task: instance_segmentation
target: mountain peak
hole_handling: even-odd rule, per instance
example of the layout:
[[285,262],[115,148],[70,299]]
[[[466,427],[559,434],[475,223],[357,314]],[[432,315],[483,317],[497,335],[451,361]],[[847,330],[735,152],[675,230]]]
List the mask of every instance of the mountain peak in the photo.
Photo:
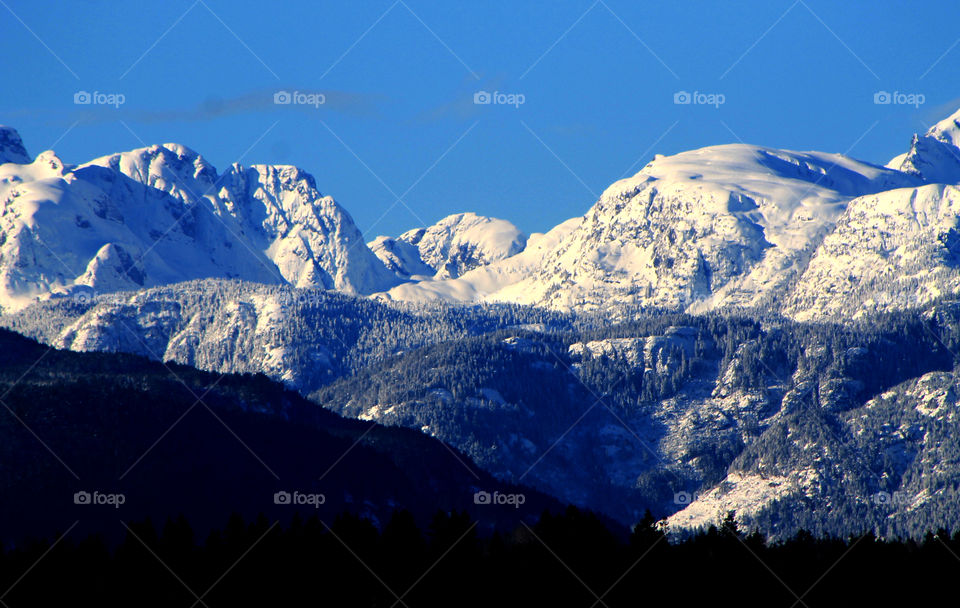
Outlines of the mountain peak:
[[536,273],[514,290],[517,302],[558,309],[607,310],[639,305],[698,310],[722,306],[758,306],[769,295],[785,290],[803,268],[810,250],[830,231],[852,197],[919,183],[916,178],[838,154],[792,151],[742,144],[727,144],[656,158],[633,177],[621,180],[606,189],[578,227],[545,257]]
[[181,144],[167,143],[162,145],[157,144],[109,155],[92,160],[81,166],[102,166],[119,172],[147,186],[161,190],[183,202],[210,192],[218,180],[217,170],[198,153]]
[[950,116],[933,125],[923,136],[915,134],[912,139],[910,148],[900,164],[899,170],[917,176],[930,183],[944,183],[953,184],[960,183],[960,109]]
[[0,164],[11,162],[19,164],[27,164],[32,161],[26,150],[19,134],[14,128],[2,125],[0,125]]
[[[64,164],[51,150],[41,153],[31,164],[5,163],[0,171],[0,201],[6,206],[0,227],[0,306],[12,311],[36,299],[86,286],[102,293],[211,277],[236,278],[263,283],[287,283],[298,287],[332,289],[359,294],[379,292],[393,287],[398,279],[364,246],[362,235],[347,212],[330,197],[319,193],[313,176],[296,166],[278,165],[232,166],[222,175],[196,151],[182,144],[166,143],[108,155],[77,166]],[[29,161],[15,129],[0,129],[2,160]]]
[[40,166],[54,175],[59,176],[63,175],[65,170],[65,166],[63,162],[53,150],[46,150],[38,155],[32,164],[36,166]]
[[526,245],[527,237],[513,224],[506,220],[478,215],[472,212],[461,212],[444,217],[432,226],[417,228],[407,231],[397,238],[381,237],[370,243],[371,248],[386,266],[403,276],[433,274],[435,279],[449,279],[456,278],[468,271],[512,256],[522,251]]
[[396,285],[396,278],[363,243],[362,235],[349,213],[330,196],[325,196],[317,190],[315,178],[304,170],[292,165],[253,165],[246,169],[235,164],[225,175],[222,186],[249,203],[246,208],[233,206],[233,211],[247,235],[259,235],[258,247],[268,253],[286,281],[298,287],[320,287],[358,294],[373,293]]
[[934,137],[941,141],[960,147],[960,109],[948,117],[940,121],[928,130],[927,135]]

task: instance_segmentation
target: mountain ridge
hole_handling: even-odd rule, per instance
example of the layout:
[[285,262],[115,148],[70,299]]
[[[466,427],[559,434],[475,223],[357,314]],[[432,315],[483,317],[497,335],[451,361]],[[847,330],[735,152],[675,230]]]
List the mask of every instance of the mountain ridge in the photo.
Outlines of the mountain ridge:
[[[0,255],[0,304],[11,311],[43,296],[142,288],[196,278],[221,277],[334,289],[350,293],[372,293],[396,284],[397,280],[365,246],[350,215],[330,197],[320,194],[312,176],[293,166],[253,165],[247,168],[236,164],[220,175],[201,155],[179,144],[164,144],[106,156],[80,165],[66,165],[51,152],[44,152],[28,164],[6,163],[0,166],[0,197],[6,209],[0,221],[5,238]],[[14,141],[9,128],[6,140]]]
[[[176,143],[150,146],[110,155],[80,165],[66,165],[51,151],[31,161],[0,164],[0,196],[7,209],[0,221],[7,246],[0,245],[0,305],[12,311],[38,298],[138,289],[200,278],[236,278],[306,288],[322,288],[402,302],[512,303],[585,313],[622,314],[625,311],[653,307],[693,312],[716,310],[773,310],[794,316],[801,300],[817,307],[802,317],[840,319],[874,300],[845,290],[832,294],[846,299],[839,304],[810,296],[810,290],[830,290],[831,280],[824,279],[830,259],[838,272],[836,243],[876,250],[847,225],[874,200],[866,197],[935,183],[960,183],[960,111],[913,138],[910,149],[883,167],[838,154],[797,152],[747,144],[723,144],[655,158],[635,175],[610,185],[582,217],[529,238],[508,221],[463,211],[395,237],[379,236],[365,244],[349,213],[330,197],[320,193],[313,177],[295,165],[233,165],[221,174],[194,150]],[[930,269],[938,278],[929,287],[933,297],[954,290],[949,250],[933,256]],[[0,159],[9,161],[29,161],[17,131],[5,126],[0,133]],[[895,291],[876,294],[887,308],[908,308],[918,300]]]

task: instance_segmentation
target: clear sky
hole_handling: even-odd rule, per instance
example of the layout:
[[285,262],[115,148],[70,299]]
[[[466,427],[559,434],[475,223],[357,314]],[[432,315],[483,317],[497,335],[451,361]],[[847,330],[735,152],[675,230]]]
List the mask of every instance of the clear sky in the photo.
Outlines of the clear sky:
[[[507,218],[528,232],[545,230],[567,218],[584,213],[608,184],[641,168],[655,154],[739,141],[792,149],[842,152],[881,164],[907,148],[910,136],[960,107],[960,5],[955,0],[939,2],[797,0],[636,2],[627,0],[517,1],[358,0],[347,2],[245,2],[237,0],[170,0],[163,2],[0,0],[0,122],[18,128],[31,154],[53,147],[68,164],[152,143],[179,142],[197,150],[221,171],[233,162],[297,164],[316,176],[319,189],[345,205],[367,237],[400,232],[463,210]],[[77,91],[93,93],[123,96],[122,106],[73,103]],[[323,105],[274,104],[274,92],[302,92],[297,101],[324,100]],[[904,93],[888,105],[873,102],[877,91]],[[488,105],[473,103],[478,91],[502,93]],[[688,104],[674,103],[680,91],[701,93]]]

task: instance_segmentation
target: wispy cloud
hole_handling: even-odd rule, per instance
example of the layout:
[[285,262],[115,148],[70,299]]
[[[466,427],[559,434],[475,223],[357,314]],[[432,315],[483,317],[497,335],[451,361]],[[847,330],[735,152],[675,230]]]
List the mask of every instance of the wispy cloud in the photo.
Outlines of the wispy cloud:
[[[302,116],[314,116],[321,120],[332,112],[358,117],[377,118],[382,117],[381,106],[388,101],[382,96],[315,88],[290,86],[256,90],[232,97],[210,96],[197,105],[165,108],[146,108],[143,100],[137,99],[135,93],[125,93],[125,103],[119,107],[108,105],[77,105],[65,98],[63,107],[53,108],[4,111],[5,119],[12,122],[21,117],[48,117],[50,122],[62,121],[66,124],[78,123],[92,124],[122,121],[134,123],[196,122],[209,121],[227,117],[261,112],[296,113]],[[320,106],[291,104],[279,105],[274,102],[274,96],[278,91],[299,92],[308,94],[321,93],[325,102]]]

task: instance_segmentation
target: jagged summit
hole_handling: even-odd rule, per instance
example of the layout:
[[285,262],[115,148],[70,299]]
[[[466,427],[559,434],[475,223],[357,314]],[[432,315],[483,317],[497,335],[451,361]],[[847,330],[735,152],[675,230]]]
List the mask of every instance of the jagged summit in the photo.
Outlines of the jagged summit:
[[8,163],[29,164],[31,160],[19,134],[14,128],[8,126],[0,125],[0,164]]
[[918,176],[927,182],[956,184],[960,182],[960,109],[956,113],[937,123],[923,135],[914,134],[909,150],[903,158],[899,166],[899,170]]
[[14,311],[35,299],[93,289],[97,293],[140,288],[200,278],[216,277],[324,288],[360,294],[386,290],[398,281],[367,248],[350,215],[331,198],[318,192],[314,178],[298,167],[264,165],[232,166],[222,175],[198,153],[181,144],[154,145],[102,157],[77,166],[66,165],[51,151],[40,154],[31,164],[15,131],[7,128],[2,133],[6,157],[28,162],[0,166],[0,198],[6,211],[0,219],[0,307]]

